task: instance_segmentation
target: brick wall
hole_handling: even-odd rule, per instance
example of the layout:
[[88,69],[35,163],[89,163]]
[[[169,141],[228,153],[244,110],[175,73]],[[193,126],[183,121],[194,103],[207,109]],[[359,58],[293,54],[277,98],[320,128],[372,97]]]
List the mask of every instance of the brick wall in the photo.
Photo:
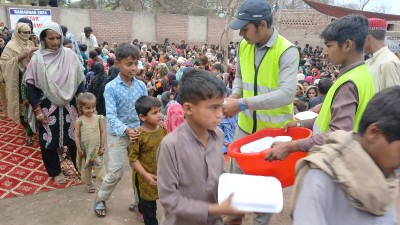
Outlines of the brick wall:
[[[287,10],[283,11],[282,18],[282,23],[281,28],[284,30],[307,30],[311,34],[316,34],[323,30],[326,25],[330,23],[331,19],[330,17],[312,9],[305,9],[301,10]],[[276,22],[275,26],[278,26],[277,21],[279,14],[278,12],[275,17],[276,18]]]
[[110,43],[115,42],[120,43],[125,42],[132,41],[132,25],[131,12],[120,12],[122,11],[114,12],[110,11],[90,10],[90,23],[93,30],[93,34],[96,36],[99,43],[106,41]]
[[[175,43],[181,43],[181,40],[185,40],[187,43],[188,31],[188,16],[184,15],[175,15],[160,14],[156,15],[156,32],[157,42],[160,43],[164,43],[164,38],[168,38],[170,44]],[[142,40],[145,41],[147,40]]]
[[[135,37],[133,33],[133,23],[132,19],[136,12],[111,11],[93,10],[65,9],[51,8],[53,21],[60,23],[61,21],[72,20],[77,23],[68,23],[69,30],[80,31],[74,35],[79,36],[84,26],[90,25],[93,29],[99,43],[104,41],[120,43],[130,41]],[[301,10],[284,10],[282,17],[282,24],[280,33],[293,42],[296,40],[302,45],[309,43],[315,46],[323,44],[318,36],[325,26],[330,23],[332,18],[312,9],[305,9]],[[134,23],[149,24],[145,26],[152,26],[157,34],[147,35],[145,29],[140,41],[146,42],[155,40],[159,43],[163,43],[165,38],[169,38],[169,43],[179,43],[184,40],[191,45],[197,45],[201,46],[205,42],[189,42],[187,37],[195,35],[196,29],[188,30],[189,22],[189,17],[185,15],[151,14],[145,15],[154,18],[154,22],[135,20]],[[206,42],[209,44],[219,44],[221,35],[225,25],[225,18],[208,17],[206,20],[207,38]],[[41,8],[50,9],[45,7],[9,6],[0,6],[0,17],[7,14],[8,7]],[[229,31],[229,40],[237,41],[241,39],[237,34],[233,35],[233,31]],[[389,22],[391,24],[395,24],[394,29],[400,32],[400,22]],[[274,26],[278,27],[279,25],[277,20],[279,13],[274,16]],[[84,25],[79,22],[79,18],[88,18]],[[76,18],[70,18],[70,15],[77,15]],[[68,14],[69,10],[74,12]],[[204,34],[204,29],[200,31]]]
[[[211,44],[219,44],[220,42],[221,34],[223,33],[225,26],[226,21],[225,19],[215,18],[208,18],[208,29],[207,42]],[[224,42],[225,40],[225,36],[223,41]]]

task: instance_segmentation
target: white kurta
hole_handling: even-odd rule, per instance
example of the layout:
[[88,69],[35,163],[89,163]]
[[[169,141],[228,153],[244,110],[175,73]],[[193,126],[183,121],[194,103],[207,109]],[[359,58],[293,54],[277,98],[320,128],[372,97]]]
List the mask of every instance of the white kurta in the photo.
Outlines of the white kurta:
[[400,85],[400,61],[396,55],[389,50],[387,46],[385,46],[373,54],[371,58],[366,61],[366,65],[370,71],[374,79],[375,93],[376,93],[386,88],[397,85]]

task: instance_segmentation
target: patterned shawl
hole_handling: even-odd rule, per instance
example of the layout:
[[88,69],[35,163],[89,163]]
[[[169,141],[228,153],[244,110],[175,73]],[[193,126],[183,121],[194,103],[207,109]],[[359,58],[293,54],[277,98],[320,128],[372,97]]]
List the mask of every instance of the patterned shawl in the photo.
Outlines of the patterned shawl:
[[[39,36],[40,38],[40,51],[35,52],[28,67],[26,77],[26,82],[33,85],[42,90],[45,96],[54,104],[58,106],[64,106],[70,102],[73,99],[78,88],[84,79],[84,75],[83,73],[84,69],[76,54],[71,50],[62,46],[63,40],[62,32],[60,27],[57,23],[51,22],[43,25],[42,30]],[[44,38],[42,38],[42,32],[46,32],[46,30],[52,30],[61,36],[60,48],[56,50],[52,50],[46,47]]]

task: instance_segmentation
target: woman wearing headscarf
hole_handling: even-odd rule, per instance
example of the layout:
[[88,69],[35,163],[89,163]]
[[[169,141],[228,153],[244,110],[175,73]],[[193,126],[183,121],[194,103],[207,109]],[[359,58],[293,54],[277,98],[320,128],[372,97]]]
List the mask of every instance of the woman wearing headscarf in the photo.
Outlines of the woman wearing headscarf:
[[39,51],[34,52],[26,73],[26,82],[28,90],[28,100],[31,107],[30,116],[30,124],[37,124],[37,128],[42,158],[48,175],[55,178],[56,183],[60,183],[65,182],[65,177],[61,170],[59,156],[58,152],[63,152],[63,146],[67,146],[73,163],[76,164],[76,147],[74,139],[74,121],[78,116],[76,105],[75,96],[79,93],[84,92],[84,69],[77,56],[73,51],[62,46],[63,40],[62,32],[60,27],[57,23],[51,22],[43,25],[39,37],[41,45]]
[[161,80],[163,89],[163,91],[167,91],[167,84],[168,86],[167,78],[168,80],[167,76],[169,71],[167,65],[165,63],[162,63],[158,64],[159,77],[163,80]]
[[87,91],[92,93],[96,96],[97,100],[96,107],[97,113],[102,115],[105,116],[106,108],[105,110],[104,90],[102,92],[102,87],[103,83],[105,83],[107,79],[107,75],[105,71],[102,63],[96,62],[92,65],[92,70],[94,74],[89,87]]
[[31,27],[25,23],[17,23],[15,30],[10,41],[4,49],[0,59],[0,96],[4,106],[4,110],[9,118],[19,124],[22,124],[27,131],[27,143],[31,144],[33,133],[28,131],[28,124],[24,122],[23,116],[25,109],[28,105],[27,102],[22,100],[21,91],[21,81],[27,65],[29,61],[30,55],[33,51],[38,50],[34,46],[33,42],[29,40],[31,33]]
[[167,74],[167,81],[168,83],[165,91],[171,91],[172,86],[172,82],[176,80],[176,77],[174,73],[170,72]]

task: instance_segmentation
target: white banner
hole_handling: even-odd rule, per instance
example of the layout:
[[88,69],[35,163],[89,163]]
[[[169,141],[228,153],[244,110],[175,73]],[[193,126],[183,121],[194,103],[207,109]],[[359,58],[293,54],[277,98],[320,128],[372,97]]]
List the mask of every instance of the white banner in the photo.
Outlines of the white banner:
[[400,52],[400,37],[388,36],[386,36],[385,44],[387,45],[390,50],[394,53]]
[[34,33],[39,34],[40,30],[44,23],[48,22],[52,22],[51,11],[50,9],[40,9],[20,8],[9,8],[10,21],[12,30],[13,29],[15,29],[16,24],[19,19],[25,17],[31,20],[33,24],[33,29]]

